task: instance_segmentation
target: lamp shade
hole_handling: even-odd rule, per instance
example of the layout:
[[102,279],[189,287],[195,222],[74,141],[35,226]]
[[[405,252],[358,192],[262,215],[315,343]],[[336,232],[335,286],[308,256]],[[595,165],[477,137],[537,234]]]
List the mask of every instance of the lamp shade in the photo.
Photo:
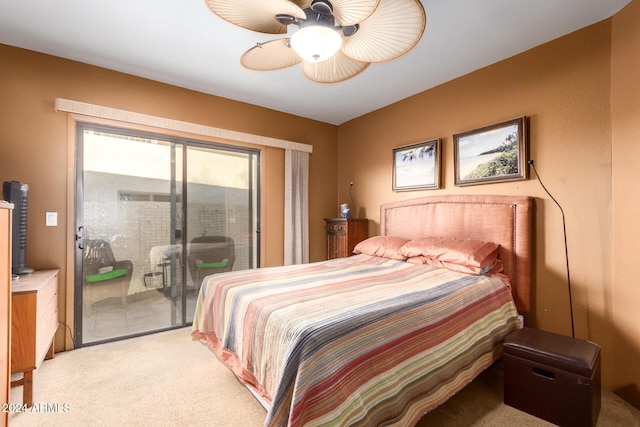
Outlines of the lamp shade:
[[321,62],[330,59],[340,48],[342,44],[342,38],[337,31],[326,26],[322,25],[309,25],[299,29],[291,36],[291,46],[305,61],[312,62]]

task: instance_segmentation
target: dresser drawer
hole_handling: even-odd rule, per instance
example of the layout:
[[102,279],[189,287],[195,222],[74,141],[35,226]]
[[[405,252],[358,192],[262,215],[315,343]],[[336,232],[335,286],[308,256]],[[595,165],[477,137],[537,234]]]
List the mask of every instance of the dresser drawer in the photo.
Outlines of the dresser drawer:
[[45,358],[52,358],[54,354],[54,338],[58,325],[58,269],[37,271],[20,277],[19,281],[12,286],[11,374],[22,374],[22,378],[11,380],[11,386],[22,386],[23,404],[30,408],[33,403],[33,374]]
[[45,356],[50,347],[56,332],[58,325],[58,297],[57,299],[58,284],[57,275],[52,280],[43,287],[37,294],[38,304],[37,302],[36,347],[36,354],[40,359],[36,361],[38,365]]
[[58,276],[54,275],[42,285],[42,287],[38,290],[36,294],[37,302],[37,310],[39,314],[47,310],[48,307],[54,305],[57,309]]
[[51,346],[58,324],[58,270],[43,270],[21,277],[12,290],[12,335],[11,339],[12,345],[11,362],[12,374],[34,369],[42,362]]

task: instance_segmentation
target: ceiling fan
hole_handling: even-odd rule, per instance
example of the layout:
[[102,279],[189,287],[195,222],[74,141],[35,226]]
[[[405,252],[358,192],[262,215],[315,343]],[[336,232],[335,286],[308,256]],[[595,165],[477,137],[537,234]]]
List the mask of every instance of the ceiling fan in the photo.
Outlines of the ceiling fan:
[[289,37],[258,43],[243,54],[240,61],[243,66],[251,70],[264,71],[278,70],[301,63],[304,76],[317,83],[338,83],[358,75],[372,63],[391,61],[407,53],[417,44],[425,30],[426,14],[420,0],[204,0],[212,12],[224,20],[246,29],[267,34],[287,34],[290,26],[298,26],[297,30]]

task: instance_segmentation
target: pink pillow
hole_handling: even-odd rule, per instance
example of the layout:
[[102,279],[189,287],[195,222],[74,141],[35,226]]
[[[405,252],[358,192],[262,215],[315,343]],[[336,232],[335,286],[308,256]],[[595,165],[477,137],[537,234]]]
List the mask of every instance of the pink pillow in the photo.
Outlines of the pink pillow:
[[418,239],[406,242],[399,252],[407,258],[416,257],[423,257],[429,261],[453,264],[469,267],[483,269],[490,268],[495,265],[498,257],[499,245],[495,243],[469,239],[464,239],[452,237],[425,237]]
[[399,237],[385,236],[374,236],[363,241],[357,244],[354,249],[354,254],[364,254],[398,260],[405,260],[407,256],[401,255],[400,250],[405,243],[409,242],[409,239]]
[[494,275],[503,271],[503,263],[497,259],[494,265],[483,268],[464,265],[457,264],[435,260],[422,256],[408,258],[406,261],[413,264],[424,264],[436,266],[448,269],[453,271],[470,274],[479,275]]

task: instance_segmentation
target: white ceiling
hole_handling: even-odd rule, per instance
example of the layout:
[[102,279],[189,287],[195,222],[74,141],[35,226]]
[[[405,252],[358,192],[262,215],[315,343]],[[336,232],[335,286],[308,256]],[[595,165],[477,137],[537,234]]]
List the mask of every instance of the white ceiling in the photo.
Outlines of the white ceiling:
[[0,43],[24,48],[103,67],[214,95],[241,101],[333,124],[340,124],[357,117],[610,17],[631,0],[421,0],[427,14],[427,26],[421,42],[408,54],[392,62],[372,65],[360,75],[338,85],[320,85],[307,80],[298,65],[281,71],[257,72],[244,69],[239,62],[240,56],[256,43],[282,37],[265,35],[236,27],[215,16],[206,6],[204,0],[0,0]]

